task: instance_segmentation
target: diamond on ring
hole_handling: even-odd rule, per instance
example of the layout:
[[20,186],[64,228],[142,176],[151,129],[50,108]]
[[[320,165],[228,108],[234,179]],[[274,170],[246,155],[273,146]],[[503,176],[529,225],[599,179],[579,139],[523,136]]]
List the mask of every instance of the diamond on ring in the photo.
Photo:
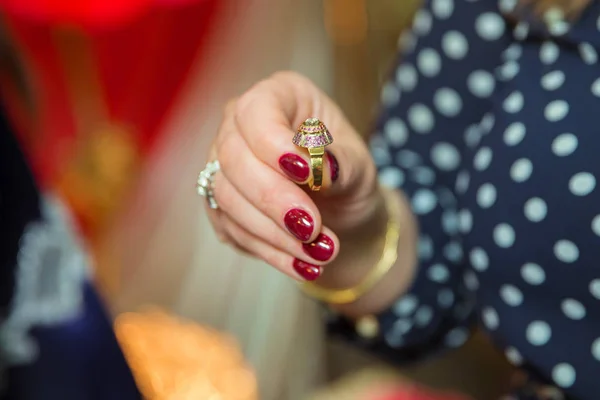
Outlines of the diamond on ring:
[[200,172],[198,177],[197,186],[197,191],[199,195],[206,198],[209,208],[214,209],[218,209],[218,205],[214,197],[214,178],[216,173],[220,170],[220,166],[219,161],[215,160],[206,164],[205,169]]

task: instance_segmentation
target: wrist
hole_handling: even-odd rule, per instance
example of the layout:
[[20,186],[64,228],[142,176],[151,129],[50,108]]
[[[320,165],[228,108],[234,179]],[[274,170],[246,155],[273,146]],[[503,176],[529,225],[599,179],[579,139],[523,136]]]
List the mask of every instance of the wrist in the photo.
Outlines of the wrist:
[[342,288],[352,286],[361,281],[372,266],[380,258],[385,239],[389,216],[383,191],[388,189],[379,188],[370,202],[369,209],[362,208],[364,215],[359,224],[353,224],[350,228],[335,231],[340,240],[340,251],[335,261],[325,267],[323,274],[319,279],[319,285],[332,288]]

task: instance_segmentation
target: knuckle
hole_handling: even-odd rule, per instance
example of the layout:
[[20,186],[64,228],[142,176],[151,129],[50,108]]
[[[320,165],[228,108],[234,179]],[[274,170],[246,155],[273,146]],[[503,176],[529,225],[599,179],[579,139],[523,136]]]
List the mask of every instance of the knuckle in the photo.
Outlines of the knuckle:
[[259,202],[258,207],[264,212],[268,213],[279,209],[278,204],[278,198],[276,188],[269,185],[264,185],[261,189],[258,194],[258,200]]

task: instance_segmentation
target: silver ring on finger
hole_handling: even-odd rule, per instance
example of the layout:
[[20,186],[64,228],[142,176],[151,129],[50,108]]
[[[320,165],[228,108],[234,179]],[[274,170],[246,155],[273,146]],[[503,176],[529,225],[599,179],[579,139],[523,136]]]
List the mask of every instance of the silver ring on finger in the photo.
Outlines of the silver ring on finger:
[[210,209],[215,210],[219,208],[214,195],[215,185],[215,176],[218,171],[220,171],[220,164],[218,160],[213,160],[215,161],[208,162],[203,170],[199,174],[197,182],[197,191],[199,195],[205,198]]

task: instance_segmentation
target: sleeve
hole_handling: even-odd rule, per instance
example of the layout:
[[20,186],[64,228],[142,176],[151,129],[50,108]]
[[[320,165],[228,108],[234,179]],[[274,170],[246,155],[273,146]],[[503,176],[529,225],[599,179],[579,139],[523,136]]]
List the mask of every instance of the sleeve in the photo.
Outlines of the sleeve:
[[329,331],[396,363],[417,360],[443,349],[462,346],[468,338],[476,317],[474,312],[475,292],[478,284],[476,276],[465,267],[460,230],[466,230],[471,222],[471,213],[461,207],[461,196],[468,184],[473,163],[486,163],[485,154],[474,160],[472,153],[480,137],[494,125],[490,98],[495,91],[501,90],[501,79],[496,78],[496,70],[506,52],[513,52],[509,30],[503,18],[496,10],[494,1],[433,0],[427,2],[416,14],[412,30],[403,39],[405,50],[391,77],[384,85],[382,92],[382,112],[371,142],[372,153],[379,170],[380,179],[383,184],[401,189],[410,200],[419,225],[419,268],[413,286],[391,308],[376,316],[378,324],[377,333],[368,338],[358,333],[357,324],[337,315],[330,315],[328,321]]

